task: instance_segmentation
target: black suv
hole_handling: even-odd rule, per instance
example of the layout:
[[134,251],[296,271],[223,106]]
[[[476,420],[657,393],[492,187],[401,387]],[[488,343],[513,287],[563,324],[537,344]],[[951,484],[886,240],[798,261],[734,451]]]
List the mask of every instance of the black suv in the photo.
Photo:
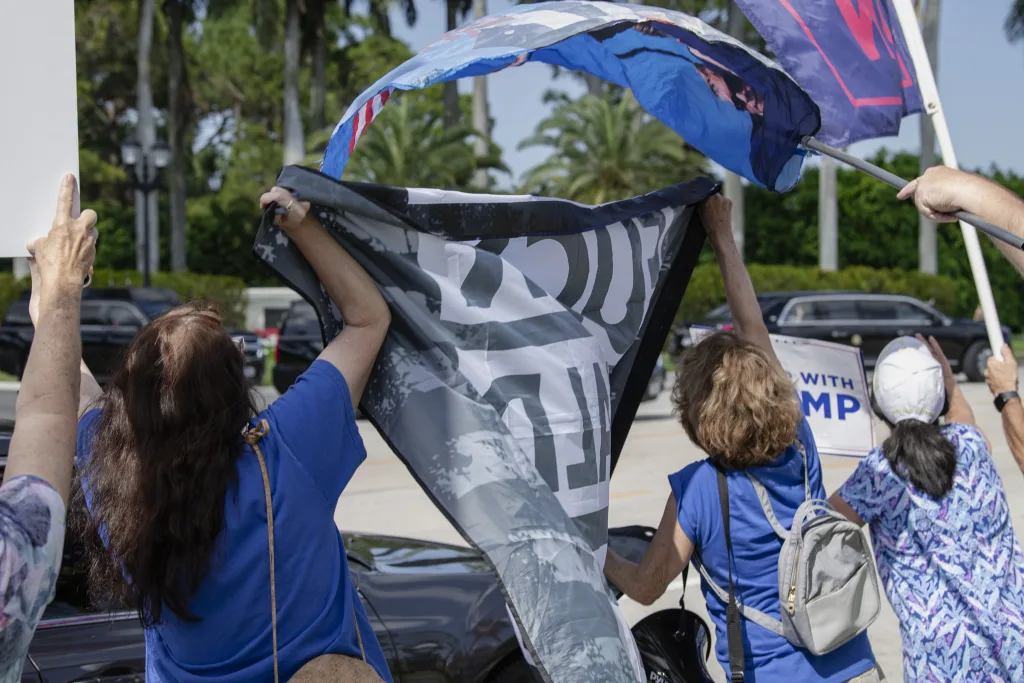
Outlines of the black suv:
[[[909,296],[855,292],[804,292],[767,293],[757,296],[767,328],[772,334],[818,339],[861,347],[866,367],[871,369],[886,344],[897,337],[919,333],[934,336],[939,342],[953,369],[964,372],[971,382],[983,381],[986,363],[991,353],[984,323],[967,320],[951,319],[927,304]],[[678,353],[691,345],[689,330],[691,325],[731,330],[732,320],[728,305],[723,305],[708,313],[701,321],[685,322],[678,327],[672,350]],[[1008,344],[1011,339],[1010,329],[1003,326],[1003,336]]]
[[[81,330],[83,359],[102,385],[108,381],[120,358],[122,350],[147,323],[182,301],[174,290],[147,288],[112,288],[98,289],[88,288],[83,291],[81,310]],[[34,333],[28,312],[29,292],[25,291],[19,301],[11,302],[0,326],[0,370],[20,378],[24,370]],[[265,363],[264,352],[258,337],[252,332],[228,329],[231,335],[245,338],[246,377],[256,384],[262,379]]]

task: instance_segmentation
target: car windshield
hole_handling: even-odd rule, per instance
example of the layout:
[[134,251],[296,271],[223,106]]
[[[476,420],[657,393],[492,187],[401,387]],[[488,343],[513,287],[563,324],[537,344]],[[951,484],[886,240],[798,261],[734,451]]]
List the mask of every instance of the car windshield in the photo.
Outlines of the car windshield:
[[173,307],[175,303],[168,301],[137,301],[136,303],[147,319],[152,320],[158,317]]
[[[704,318],[705,323],[717,324],[728,323],[732,321],[732,315],[727,303],[719,306],[708,313]],[[772,308],[776,307],[781,300],[775,297],[758,297],[758,303],[763,314],[768,315]]]
[[281,335],[298,336],[320,336],[320,331],[319,322],[315,310],[309,304],[301,304],[292,308],[285,318],[281,330]]

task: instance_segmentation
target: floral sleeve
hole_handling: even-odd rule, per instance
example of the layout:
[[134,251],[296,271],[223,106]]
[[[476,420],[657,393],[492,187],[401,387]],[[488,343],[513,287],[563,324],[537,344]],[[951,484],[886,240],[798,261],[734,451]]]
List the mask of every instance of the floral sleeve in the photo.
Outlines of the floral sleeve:
[[46,482],[34,476],[19,476],[0,486],[0,681],[20,680],[23,663],[36,626],[46,606],[53,598],[61,562],[65,530],[65,505],[58,493]]
[[866,523],[870,523],[878,517],[882,509],[886,508],[888,503],[885,499],[887,489],[885,485],[886,473],[884,458],[880,449],[876,449],[861,461],[855,471],[839,489],[838,494],[858,515]]

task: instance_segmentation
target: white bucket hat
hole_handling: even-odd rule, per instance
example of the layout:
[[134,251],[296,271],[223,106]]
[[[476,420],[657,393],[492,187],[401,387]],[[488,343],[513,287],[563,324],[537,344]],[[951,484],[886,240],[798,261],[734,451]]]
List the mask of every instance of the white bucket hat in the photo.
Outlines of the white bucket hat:
[[931,425],[941,416],[945,403],[945,391],[941,364],[933,357],[927,345],[912,337],[904,336],[891,341],[882,351],[875,366],[873,380],[874,399],[877,407],[890,423],[895,424],[911,418]]

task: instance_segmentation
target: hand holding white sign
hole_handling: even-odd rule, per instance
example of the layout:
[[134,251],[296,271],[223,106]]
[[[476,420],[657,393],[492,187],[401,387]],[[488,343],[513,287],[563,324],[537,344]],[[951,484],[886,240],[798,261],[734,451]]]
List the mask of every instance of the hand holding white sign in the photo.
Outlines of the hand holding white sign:
[[[0,257],[25,257],[25,244],[46,234],[52,218],[53,190],[67,173],[78,175],[78,144],[74,0],[36,0],[32,2],[0,2],[0,25],[7,29],[0,44],[0,60],[5,66],[0,73],[0,87],[8,98],[0,113],[0,146],[3,150],[3,162],[0,166],[0,199],[5,211],[5,227],[0,233]],[[77,216],[77,202],[71,209]]]

